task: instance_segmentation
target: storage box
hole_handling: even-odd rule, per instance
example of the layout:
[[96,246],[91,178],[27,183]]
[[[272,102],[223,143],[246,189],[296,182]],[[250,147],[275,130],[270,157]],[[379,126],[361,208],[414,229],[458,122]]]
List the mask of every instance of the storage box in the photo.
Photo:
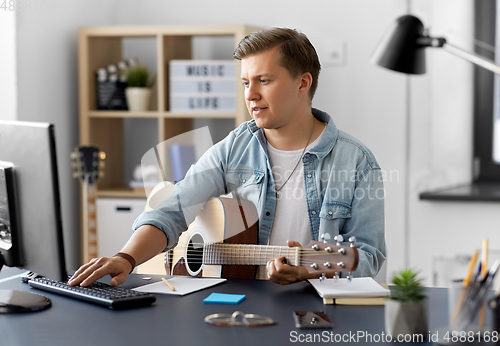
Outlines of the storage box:
[[132,234],[132,225],[136,218],[143,212],[146,205],[146,199],[138,198],[101,198],[97,198],[96,205],[97,209],[98,251],[98,256],[111,256],[120,250],[126,243]]
[[218,112],[229,113],[236,112],[236,62],[231,60],[170,60],[169,81],[170,111],[189,112]]

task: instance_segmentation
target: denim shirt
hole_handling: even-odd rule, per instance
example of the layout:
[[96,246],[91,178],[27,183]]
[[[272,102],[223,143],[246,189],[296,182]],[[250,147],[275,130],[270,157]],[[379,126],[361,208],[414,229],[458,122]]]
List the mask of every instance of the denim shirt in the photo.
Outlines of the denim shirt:
[[[383,177],[380,167],[370,150],[355,138],[337,129],[331,117],[326,113],[313,108],[312,112],[315,117],[326,124],[325,133],[317,144],[305,153],[302,159],[305,189],[305,195],[312,235],[312,239],[321,239],[321,235],[329,243],[334,243],[334,237],[339,234],[344,238],[343,245],[349,245],[348,239],[354,235],[357,240],[356,244],[359,254],[359,265],[353,276],[375,276],[385,260],[386,255],[384,229],[384,198]],[[267,143],[263,130],[257,127],[253,119],[244,123],[230,133],[227,137],[210,148],[190,169],[183,180],[175,185],[174,192],[161,203],[156,209],[142,213],[133,224],[133,230],[145,224],[153,225],[163,231],[168,239],[167,251],[177,245],[180,233],[186,230],[209,198],[231,193],[253,203],[257,209],[259,225],[259,244],[267,245],[272,227],[276,203],[275,186],[267,150]]]

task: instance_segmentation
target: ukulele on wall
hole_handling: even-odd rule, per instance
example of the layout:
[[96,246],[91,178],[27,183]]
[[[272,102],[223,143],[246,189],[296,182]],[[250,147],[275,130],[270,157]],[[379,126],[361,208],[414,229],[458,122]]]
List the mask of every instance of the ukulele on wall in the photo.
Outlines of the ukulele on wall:
[[98,148],[94,146],[77,146],[71,156],[75,170],[73,176],[82,182],[82,262],[86,263],[93,258],[98,257],[97,231],[96,224],[96,200],[97,182],[103,174],[105,152],[100,152]]

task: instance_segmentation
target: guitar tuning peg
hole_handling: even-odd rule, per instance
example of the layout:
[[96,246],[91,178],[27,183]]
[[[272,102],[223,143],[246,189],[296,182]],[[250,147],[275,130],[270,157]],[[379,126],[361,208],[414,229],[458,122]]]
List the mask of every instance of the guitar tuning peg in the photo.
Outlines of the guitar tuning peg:
[[98,174],[99,178],[103,178],[105,175],[104,171],[100,171]]
[[326,277],[325,273],[322,273],[321,277],[319,279],[322,284],[326,279]]
[[335,272],[334,279],[336,281],[340,280],[339,279],[339,273],[337,272]]
[[356,238],[355,236],[351,236],[349,239],[350,246],[353,247],[354,247],[356,242]]
[[101,160],[105,160],[106,158],[106,153],[102,151],[100,152],[99,153],[99,159]]
[[78,173],[77,172],[73,172],[72,175],[73,178],[78,178]]
[[351,282],[352,280],[352,272],[348,272],[348,275],[346,277],[348,282]]
[[75,152],[71,152],[70,154],[70,158],[74,160],[75,159],[77,158],[77,154]]
[[336,245],[339,246],[340,246],[343,241],[344,240],[342,235],[336,235],[334,238],[335,242],[336,240]]
[[322,234],[320,237],[323,242],[323,243],[327,243],[326,239],[325,238],[325,234]]

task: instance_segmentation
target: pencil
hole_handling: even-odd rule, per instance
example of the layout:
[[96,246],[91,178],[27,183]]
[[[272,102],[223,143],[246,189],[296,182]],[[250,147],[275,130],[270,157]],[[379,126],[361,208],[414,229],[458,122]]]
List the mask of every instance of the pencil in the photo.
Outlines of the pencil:
[[471,259],[470,262],[466,278],[463,281],[463,286],[467,286],[470,282],[476,261],[477,261],[478,254],[478,250],[476,250]]
[[175,287],[164,278],[163,277],[161,278],[164,283],[173,291],[175,291]]
[[485,277],[488,272],[488,264],[487,266],[488,258],[488,241],[489,240],[485,239],[483,241],[481,259],[482,266],[481,269],[481,273],[480,273],[482,277]]
[[479,254],[479,250],[476,250],[471,258],[469,265],[468,271],[467,275],[463,281],[463,287],[465,287],[461,290],[460,295],[456,303],[454,312],[451,318],[451,323],[454,323],[456,319],[457,318],[461,308],[465,297],[466,292],[465,288],[469,285],[477,259]]

